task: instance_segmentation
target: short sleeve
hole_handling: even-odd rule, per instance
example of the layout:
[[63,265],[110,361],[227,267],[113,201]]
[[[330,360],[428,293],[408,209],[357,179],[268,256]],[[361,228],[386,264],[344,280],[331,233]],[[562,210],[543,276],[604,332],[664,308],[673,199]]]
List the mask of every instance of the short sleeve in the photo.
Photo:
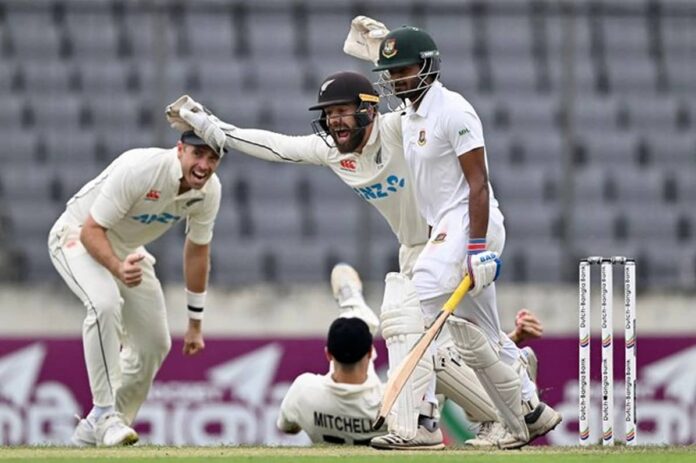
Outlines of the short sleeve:
[[202,204],[189,214],[187,218],[186,236],[192,242],[199,245],[204,245],[210,243],[212,239],[214,225],[219,209],[221,197],[221,187],[218,177],[214,176],[209,181],[210,183],[208,187],[206,196]]
[[107,229],[111,228],[123,218],[140,196],[142,196],[147,186],[140,181],[134,181],[135,174],[131,167],[124,163],[115,165],[108,174],[101,189],[90,210],[90,214],[99,225]]
[[446,130],[445,136],[449,141],[455,153],[459,156],[472,150],[484,146],[483,130],[481,122],[477,114],[469,104],[467,107],[458,106],[456,110],[448,112],[445,118],[444,130]]
[[291,385],[281,404],[276,424],[276,425],[280,431],[290,433],[298,433],[301,429],[299,411],[299,400],[302,395],[301,392],[301,374]]

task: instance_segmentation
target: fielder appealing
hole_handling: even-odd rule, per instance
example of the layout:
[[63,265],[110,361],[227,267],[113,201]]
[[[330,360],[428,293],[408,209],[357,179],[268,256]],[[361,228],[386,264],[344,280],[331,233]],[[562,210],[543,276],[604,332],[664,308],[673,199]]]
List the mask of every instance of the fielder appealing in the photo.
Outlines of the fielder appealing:
[[[358,274],[349,264],[336,264],[331,273],[332,291],[339,307],[339,317],[332,323],[327,337],[326,356],[330,363],[329,372],[324,375],[305,373],[295,379],[282,402],[276,426],[282,431],[293,434],[305,431],[313,443],[327,443],[357,445],[368,445],[372,438],[388,433],[386,429],[373,430],[371,424],[378,411],[385,387],[374,371],[375,354],[372,345],[372,337],[378,328],[379,320],[363,298],[362,283]],[[540,337],[543,330],[540,322],[529,311],[519,310],[515,328],[509,335],[518,342]],[[487,435],[495,431],[494,422],[481,423]],[[524,348],[531,362],[535,362],[534,352],[528,348]],[[478,438],[471,441],[473,445],[491,445],[486,441],[478,442]]]
[[[473,287],[447,322],[457,352],[474,371],[495,405],[501,420],[510,433],[497,440],[500,448],[517,448],[550,431],[561,421],[561,415],[538,399],[536,387],[521,364],[523,359],[518,348],[501,330],[497,309],[494,283],[500,271],[500,257],[505,241],[503,218],[489,181],[485,146],[481,121],[470,103],[457,93],[446,89],[440,82],[440,61],[438,48],[428,33],[414,27],[403,26],[386,34],[381,40],[375,71],[381,73],[382,96],[395,96],[406,105],[401,117],[404,154],[415,185],[414,190],[421,213],[432,230],[431,238],[415,264],[411,283],[405,294],[416,294],[427,317],[435,317],[464,274],[470,274]],[[395,429],[386,436],[373,439],[372,447],[388,449],[406,447],[414,435]],[[424,384],[426,402],[434,402],[434,376],[425,368],[417,369],[413,374],[415,383]],[[402,406],[396,413],[415,413]]]
[[144,247],[183,219],[187,220],[184,265],[189,321],[184,340],[184,354],[193,355],[205,348],[201,328],[209,267],[209,247],[213,234],[213,226],[219,207],[221,186],[215,172],[223,152],[214,151],[192,132],[185,132],[174,149],[151,148],[126,151],[70,199],[65,210],[51,229],[48,242],[51,261],[68,286],[80,299],[87,310],[83,326],[83,347],[94,408],[78,423],[72,438],[74,445],[129,445],[138,441],[138,435],[130,426],[147,395],[154,378],[171,345],[163,292],[154,269],[155,259]]
[[[403,155],[399,113],[377,114],[378,96],[368,79],[355,72],[340,72],[327,77],[321,85],[317,104],[309,109],[321,111],[321,117],[313,123],[320,136],[288,136],[262,130],[241,128],[222,122],[186,95],[168,107],[167,116],[172,126],[181,130],[193,129],[212,146],[234,149],[268,161],[306,163],[326,166],[379,211],[387,221],[401,245],[399,255],[401,273],[387,274],[382,317],[382,330],[392,359],[394,351],[406,353],[424,329],[424,320],[417,298],[413,292],[409,293],[408,304],[403,304],[414,262],[428,240],[428,227],[418,210],[410,174]],[[426,370],[436,370],[438,390],[461,406],[474,422],[497,422],[495,409],[472,370],[463,365],[444,332]],[[442,432],[436,427],[437,408],[435,400],[398,422],[389,421],[390,428],[408,428],[416,437],[408,443],[409,448],[442,448]],[[420,403],[423,392],[414,386],[411,394],[401,394],[410,404]],[[479,435],[476,444],[496,445],[487,435]],[[492,426],[483,426],[482,431],[491,430]]]

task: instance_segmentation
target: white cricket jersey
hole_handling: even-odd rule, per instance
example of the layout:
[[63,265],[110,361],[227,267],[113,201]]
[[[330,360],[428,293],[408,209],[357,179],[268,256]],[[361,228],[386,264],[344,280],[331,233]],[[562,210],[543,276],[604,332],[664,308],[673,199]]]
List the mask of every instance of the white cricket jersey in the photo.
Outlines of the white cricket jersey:
[[295,431],[299,428],[307,433],[313,443],[328,443],[356,445],[368,445],[371,438],[385,434],[385,428],[373,432],[371,425],[378,412],[383,393],[383,386],[370,364],[367,380],[362,384],[334,383],[330,373],[323,375],[305,373],[296,378],[282,402],[276,426],[281,430],[287,432]]
[[212,240],[214,222],[219,208],[221,187],[217,174],[213,174],[201,190],[192,189],[182,194],[178,194],[182,172],[176,149],[147,148],[129,150],[119,156],[96,177],[81,188],[67,203],[66,210],[60,220],[65,220],[81,226],[90,213],[98,224],[107,229],[107,235],[114,251],[121,258],[141,246],[153,241],[182,219],[187,217],[187,238],[197,244],[207,244]]
[[[403,125],[403,142],[405,157],[414,180],[417,201],[421,208],[421,212],[428,224],[434,227],[446,213],[462,204],[468,204],[469,188],[457,157],[477,148],[485,147],[481,121],[471,104],[459,94],[447,89],[437,80],[425,94],[416,112],[410,105],[402,117]],[[489,183],[490,207],[499,207]]]
[[301,136],[289,136],[262,130],[235,128],[227,131],[227,147],[269,161],[289,162],[311,164],[327,166],[360,196],[374,206],[387,221],[401,245],[411,246],[426,243],[428,236],[428,227],[419,212],[410,174],[403,155],[400,117],[396,112],[377,116],[368,142],[361,153],[342,154],[335,148],[328,147],[320,137],[315,135]]

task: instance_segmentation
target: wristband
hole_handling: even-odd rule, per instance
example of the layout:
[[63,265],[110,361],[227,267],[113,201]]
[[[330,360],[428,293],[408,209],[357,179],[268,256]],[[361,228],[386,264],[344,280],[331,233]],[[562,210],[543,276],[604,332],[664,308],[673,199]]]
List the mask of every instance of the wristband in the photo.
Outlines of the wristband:
[[202,320],[203,316],[204,309],[206,296],[207,292],[197,293],[191,291],[186,288],[186,296],[188,312],[189,319]]
[[481,252],[486,251],[486,238],[476,238],[474,239],[470,239],[467,246],[467,250],[468,254],[476,254]]

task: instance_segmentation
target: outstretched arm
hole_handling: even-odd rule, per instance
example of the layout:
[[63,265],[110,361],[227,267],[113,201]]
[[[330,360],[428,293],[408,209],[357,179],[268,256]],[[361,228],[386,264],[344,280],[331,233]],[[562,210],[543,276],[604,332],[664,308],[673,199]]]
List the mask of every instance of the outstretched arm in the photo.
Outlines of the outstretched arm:
[[179,131],[192,130],[218,152],[236,150],[257,158],[274,162],[304,163],[320,165],[326,164],[329,149],[318,136],[313,135],[299,136],[291,136],[260,129],[244,129],[222,121],[205,107],[185,94],[167,107],[166,112],[167,119],[172,127]]

